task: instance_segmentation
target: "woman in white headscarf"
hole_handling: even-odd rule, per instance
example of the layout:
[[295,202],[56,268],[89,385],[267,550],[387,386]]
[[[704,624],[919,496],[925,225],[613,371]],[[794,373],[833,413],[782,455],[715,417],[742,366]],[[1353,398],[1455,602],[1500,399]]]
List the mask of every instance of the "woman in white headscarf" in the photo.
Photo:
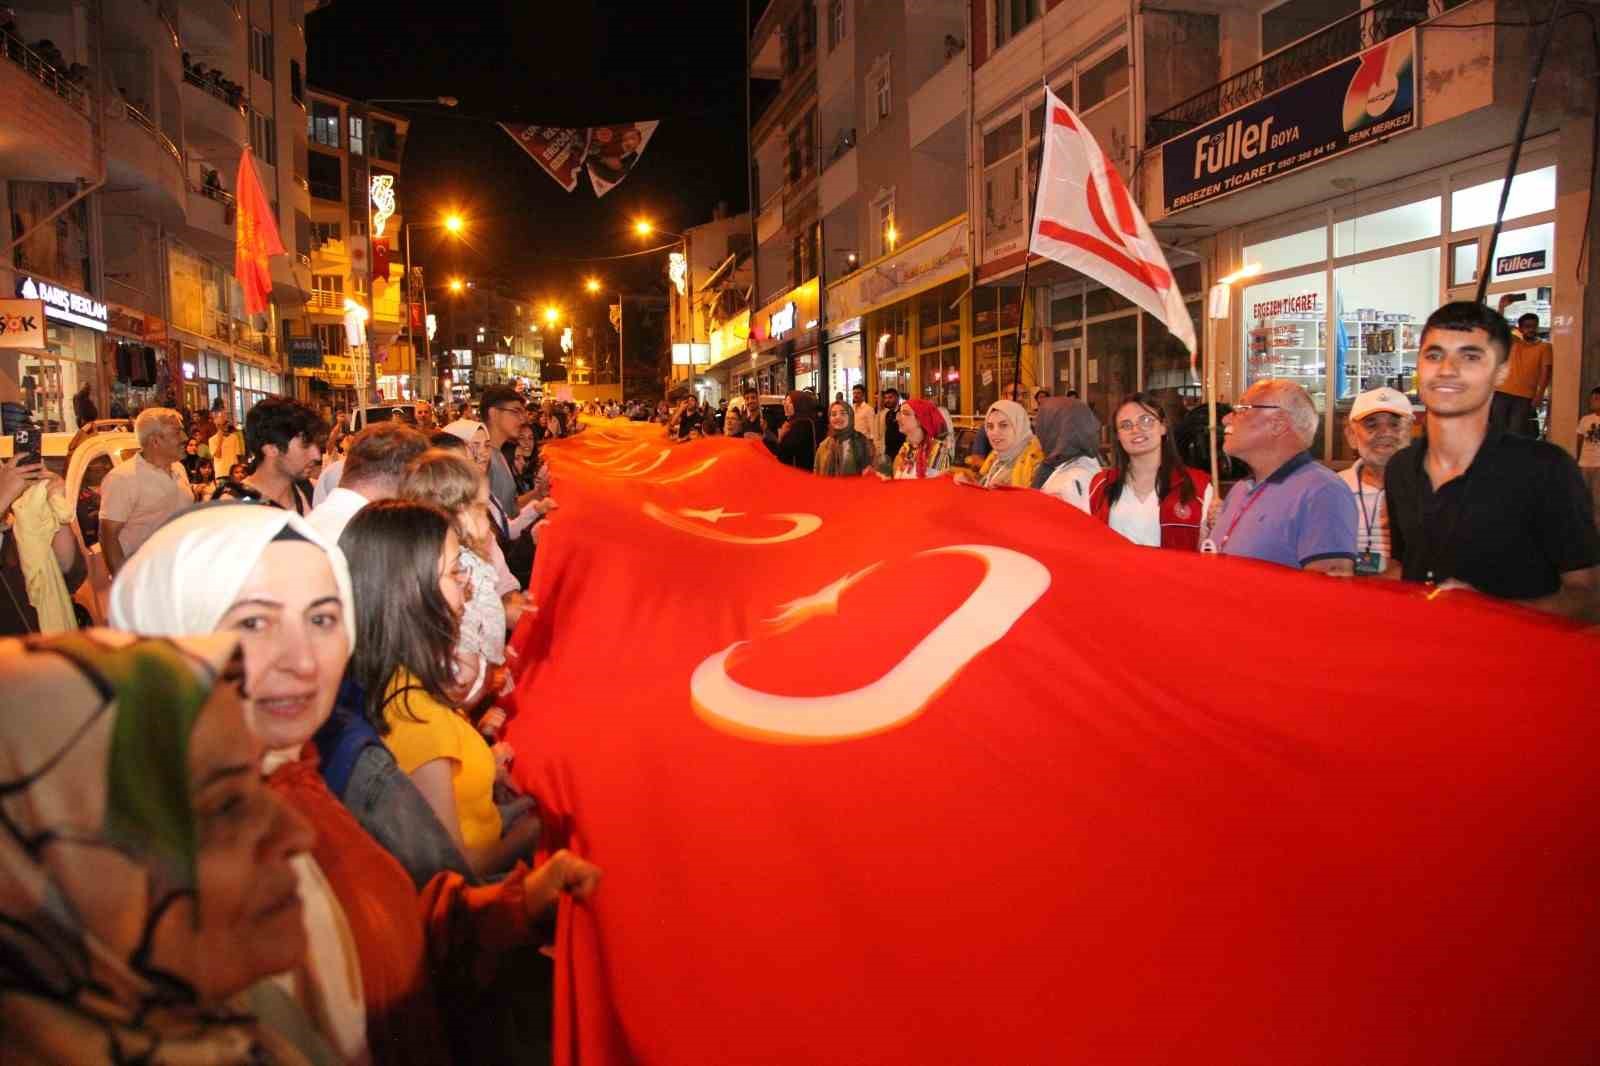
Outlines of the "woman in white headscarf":
[[[222,630],[238,633],[244,652],[248,696],[246,719],[267,752],[262,766],[270,787],[313,824],[319,837],[312,854],[326,881],[302,881],[303,895],[330,889],[344,911],[347,932],[314,931],[310,940],[354,945],[349,954],[359,960],[358,1003],[364,1000],[367,1043],[378,1066],[450,1061],[436,992],[470,1005],[486,957],[527,941],[535,920],[562,890],[587,895],[598,875],[594,868],[562,852],[534,872],[521,865],[497,885],[476,888],[458,872],[436,871],[420,890],[403,866],[363,828],[374,815],[369,809],[360,825],[323,779],[316,736],[330,717],[355,640],[355,610],[344,555],[292,512],[241,504],[200,507],[162,526],[120,572],[111,592],[111,619],[117,627],[147,634],[181,635]],[[328,959],[318,973],[355,975],[357,969],[347,960]],[[452,1025],[485,1025],[463,1008],[444,1012]],[[391,780],[390,803],[404,799]]]
[[1038,441],[1033,432],[1026,410],[1015,401],[1001,400],[991,405],[986,415],[984,428],[992,449],[979,470],[978,481],[984,487],[1030,487],[1036,470],[1044,457]]

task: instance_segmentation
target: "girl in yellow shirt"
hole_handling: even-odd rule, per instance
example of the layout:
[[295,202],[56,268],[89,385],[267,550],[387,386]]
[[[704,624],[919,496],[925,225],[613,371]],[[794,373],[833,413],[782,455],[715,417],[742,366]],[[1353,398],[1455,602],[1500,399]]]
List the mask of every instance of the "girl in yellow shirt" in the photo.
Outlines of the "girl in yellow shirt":
[[493,797],[497,766],[489,745],[448,699],[454,685],[454,650],[460,616],[470,588],[467,566],[461,561],[461,544],[448,514],[431,505],[397,499],[370,503],[356,514],[339,541],[350,564],[357,619],[357,637],[351,672],[365,692],[369,720],[481,876],[502,872],[532,853],[538,834],[538,819],[521,818],[506,833]]

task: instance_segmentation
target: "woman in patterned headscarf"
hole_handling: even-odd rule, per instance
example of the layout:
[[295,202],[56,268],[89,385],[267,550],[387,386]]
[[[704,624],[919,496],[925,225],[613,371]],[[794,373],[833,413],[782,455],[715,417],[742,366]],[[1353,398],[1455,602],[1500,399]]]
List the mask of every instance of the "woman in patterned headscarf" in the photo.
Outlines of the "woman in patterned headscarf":
[[309,826],[266,790],[254,769],[259,750],[245,727],[235,637],[221,635],[176,642],[90,631],[46,640],[0,642],[0,687],[8,696],[0,721],[0,956],[0,1041],[7,1063],[294,1064],[338,1061],[310,1030],[308,1020],[268,976],[299,968],[308,947],[291,859],[313,844]]

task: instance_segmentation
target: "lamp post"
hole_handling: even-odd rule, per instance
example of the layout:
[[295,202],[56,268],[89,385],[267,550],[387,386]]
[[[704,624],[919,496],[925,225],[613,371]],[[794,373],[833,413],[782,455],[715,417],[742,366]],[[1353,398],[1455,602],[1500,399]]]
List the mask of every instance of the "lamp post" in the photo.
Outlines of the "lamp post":
[[[412,266],[410,233],[413,227],[425,229],[442,229],[454,237],[459,237],[465,229],[465,222],[458,213],[450,213],[439,223],[414,223],[408,220],[402,226],[404,249],[407,305],[405,315],[407,343],[415,365],[416,349],[411,309],[412,286],[415,280]],[[431,351],[425,329],[424,334],[425,359],[430,367],[429,379],[433,378],[431,371]],[[418,286],[423,295],[423,310],[426,314],[426,300],[425,287]]]
[[694,283],[692,261],[692,245],[690,235],[657,229],[649,220],[641,219],[635,223],[635,233],[644,239],[657,233],[676,239],[682,244],[685,267],[684,283],[680,291],[684,298],[688,321],[688,386],[692,395],[695,391],[694,346],[696,333],[694,315]]

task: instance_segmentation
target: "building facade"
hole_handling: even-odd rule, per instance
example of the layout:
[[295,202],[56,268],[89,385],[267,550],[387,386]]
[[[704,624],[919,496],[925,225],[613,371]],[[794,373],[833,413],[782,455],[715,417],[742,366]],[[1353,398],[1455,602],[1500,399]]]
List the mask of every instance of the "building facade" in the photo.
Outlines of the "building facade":
[[437,323],[432,344],[433,362],[438,374],[437,396],[460,400],[491,385],[521,381],[531,394],[541,388],[546,339],[553,334],[558,345],[562,328],[545,322],[541,311],[531,301],[515,296],[506,285],[457,279],[435,281],[430,283],[427,293],[429,312]]
[[[296,385],[305,400],[326,390],[342,400],[353,399],[360,381],[369,379],[379,395],[389,399],[413,399],[423,395],[433,375],[427,364],[418,365],[425,327],[420,308],[409,312],[405,298],[405,192],[400,170],[409,122],[402,116],[324,90],[310,89],[306,124],[306,173],[310,204],[307,240],[312,267],[304,323],[296,323],[295,335],[316,340],[322,366],[297,368]],[[365,347],[350,345],[344,319],[352,304],[366,313]]]
[[[238,419],[261,396],[285,390],[281,334],[311,279],[297,231],[309,198],[292,162],[304,154],[304,13],[315,4],[239,5],[192,0],[98,5],[66,0],[16,4],[0,53],[0,186],[6,202],[0,229],[10,253],[0,265],[0,284],[6,296],[46,296],[48,329],[44,346],[0,351],[0,400],[20,406],[49,431],[72,432],[87,406],[71,402],[81,392],[104,417],[167,401],[198,409],[220,404]],[[273,260],[274,312],[248,317],[233,272],[233,190],[240,154],[249,150],[290,254]]]
[[[1142,388],[1178,416],[1203,401],[1208,359],[1215,353],[1219,397],[1227,401],[1264,376],[1293,377],[1308,388],[1324,417],[1315,452],[1335,466],[1349,460],[1342,429],[1355,393],[1383,382],[1413,392],[1420,324],[1437,305],[1472,296],[1486,272],[1488,300],[1510,318],[1533,311],[1557,353],[1546,421],[1550,438],[1571,449],[1587,391],[1600,377],[1592,330],[1591,182],[1594,62],[1576,35],[1560,34],[1543,74],[1497,248],[1487,247],[1544,7],[1515,0],[1297,0],[1142,8],[1108,0],[975,0],[961,4],[775,0],[750,38],[750,76],[777,89],[752,128],[757,203],[756,307],[749,320],[750,355],[731,361],[728,378],[772,392],[807,386],[830,398],[857,381],[935,400],[968,425],[1010,384],[1082,396],[1108,425],[1120,397]],[[1195,359],[1156,319],[1086,275],[1024,254],[1043,140],[1045,84],[1075,111],[1130,189],[1161,241],[1195,324],[1201,350]],[[1228,292],[1225,316],[1210,318],[1204,295],[1216,280],[1249,263],[1261,272]]]

